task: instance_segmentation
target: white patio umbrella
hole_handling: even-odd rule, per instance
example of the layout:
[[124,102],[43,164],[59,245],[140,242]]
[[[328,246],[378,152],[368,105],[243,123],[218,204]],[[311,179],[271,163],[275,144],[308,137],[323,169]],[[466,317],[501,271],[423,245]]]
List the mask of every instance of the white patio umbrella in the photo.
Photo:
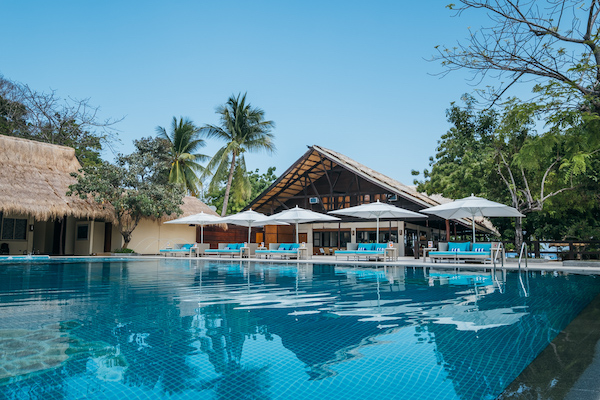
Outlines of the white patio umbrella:
[[217,216],[201,212],[200,213],[188,216],[165,222],[167,224],[176,224],[201,225],[201,243],[203,243],[203,229],[204,225],[211,225],[223,223],[222,217]]
[[298,224],[300,223],[319,222],[340,220],[340,218],[316,212],[296,206],[294,208],[285,210],[270,216],[268,218],[273,221],[277,221],[295,224],[296,238],[296,243],[299,243],[298,234]]
[[257,227],[267,225],[289,225],[284,222],[273,221],[268,217],[263,214],[256,212],[252,210],[248,210],[242,212],[221,218],[219,222],[225,223],[229,223],[242,226],[248,226],[248,243],[252,242],[251,241],[251,227]]
[[471,196],[436,206],[421,210],[422,213],[433,214],[446,219],[471,218],[472,222],[473,238],[473,242],[475,242],[475,216],[488,217],[526,217],[515,208],[472,195]]
[[427,218],[427,216],[419,213],[408,210],[386,203],[382,203],[378,200],[373,203],[364,204],[357,206],[331,211],[328,213],[339,215],[344,215],[368,219],[373,219],[374,217],[377,221],[377,242],[379,242],[379,222],[380,218]]

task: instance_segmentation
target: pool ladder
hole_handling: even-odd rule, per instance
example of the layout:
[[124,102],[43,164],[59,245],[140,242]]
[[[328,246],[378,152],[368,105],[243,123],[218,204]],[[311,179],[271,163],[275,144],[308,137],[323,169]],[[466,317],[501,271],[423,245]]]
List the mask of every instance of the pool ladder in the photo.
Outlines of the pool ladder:
[[522,277],[521,272],[521,267],[522,261],[524,258],[525,265],[524,267],[526,271],[525,273],[527,273],[528,267],[527,261],[528,257],[528,248],[527,244],[523,241],[521,248],[518,263],[518,267],[519,279],[522,291],[523,290],[524,297],[529,297],[529,295],[528,291],[525,287]]

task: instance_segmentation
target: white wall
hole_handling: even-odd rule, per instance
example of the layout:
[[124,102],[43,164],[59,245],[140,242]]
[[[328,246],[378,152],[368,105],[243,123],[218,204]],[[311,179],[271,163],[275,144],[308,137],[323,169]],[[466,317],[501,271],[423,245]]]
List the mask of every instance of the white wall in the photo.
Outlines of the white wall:
[[[9,255],[20,255],[29,253],[33,247],[33,232],[29,230],[29,226],[34,223],[33,218],[26,215],[20,214],[4,214],[3,217],[4,218],[27,219],[26,236],[26,240],[4,239],[0,239],[0,243],[7,243],[9,247]],[[2,228],[0,225],[0,230]]]
[[196,230],[195,226],[175,224],[166,224],[146,219],[140,222],[132,234],[132,239],[128,247],[141,254],[158,254],[160,249],[166,248],[168,244],[172,245],[177,244],[195,243],[196,239]]

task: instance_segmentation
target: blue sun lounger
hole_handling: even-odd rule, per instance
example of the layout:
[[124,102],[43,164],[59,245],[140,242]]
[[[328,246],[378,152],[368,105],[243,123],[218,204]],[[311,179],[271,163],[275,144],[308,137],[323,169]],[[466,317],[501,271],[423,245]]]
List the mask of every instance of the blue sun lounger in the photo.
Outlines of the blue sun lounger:
[[[356,249],[338,250],[334,252],[336,259],[340,256],[346,256],[348,260],[352,257],[356,260],[360,260],[360,257],[365,257],[366,261],[370,258],[383,259],[385,258],[385,250],[388,244],[384,243],[359,243]],[[349,247],[352,244],[348,244]]]
[[446,243],[439,243],[440,251],[430,251],[429,254],[430,259],[434,262],[439,259],[456,262],[461,261],[481,261],[483,262],[492,261],[492,257],[496,257],[500,254],[504,258],[504,251],[500,244],[495,242],[482,242],[476,243],[466,242],[462,243],[452,242]]
[[243,243],[232,243],[228,244],[224,243],[219,243],[219,249],[208,249],[204,251],[205,256],[206,255],[212,256],[216,255],[217,256],[228,255],[231,257],[238,256],[242,256]]
[[284,258],[293,258],[291,257],[299,258],[298,250],[301,246],[297,243],[269,243],[269,250],[263,249],[256,249],[255,254],[259,259],[263,254],[267,258],[271,258],[274,256],[279,256],[283,259]]
[[195,251],[195,249],[194,244],[175,244],[174,248],[170,248],[162,249],[159,250],[160,254],[165,254],[165,258],[168,255],[172,255],[174,256],[179,254],[183,255],[187,255],[191,256]]

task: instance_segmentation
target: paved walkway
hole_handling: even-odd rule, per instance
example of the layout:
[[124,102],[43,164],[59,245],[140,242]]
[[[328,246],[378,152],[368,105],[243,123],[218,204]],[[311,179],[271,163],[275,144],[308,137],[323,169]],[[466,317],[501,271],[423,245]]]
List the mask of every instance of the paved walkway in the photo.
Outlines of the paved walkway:
[[[312,256],[312,258],[307,260],[298,260],[294,259],[290,260],[277,258],[268,259],[262,258],[261,259],[253,258],[249,259],[255,261],[279,263],[290,263],[294,264],[301,263],[331,264],[342,265],[364,265],[365,267],[384,266],[403,266],[420,267],[442,269],[446,268],[450,269],[463,268],[488,270],[494,267],[492,264],[473,263],[458,263],[438,262],[434,263],[429,260],[417,259],[410,257],[400,257],[395,261],[365,261],[347,260],[342,257],[336,260],[335,256]],[[528,260],[527,269],[531,271],[562,271],[571,273],[586,274],[600,274],[600,262],[581,262],[571,261],[567,262],[553,261],[542,262],[538,261]],[[504,263],[503,269],[511,270],[518,270],[518,262],[510,260]],[[204,257],[203,255],[202,259],[221,260],[226,260],[229,258],[223,257]],[[495,267],[502,268],[499,262]]]

